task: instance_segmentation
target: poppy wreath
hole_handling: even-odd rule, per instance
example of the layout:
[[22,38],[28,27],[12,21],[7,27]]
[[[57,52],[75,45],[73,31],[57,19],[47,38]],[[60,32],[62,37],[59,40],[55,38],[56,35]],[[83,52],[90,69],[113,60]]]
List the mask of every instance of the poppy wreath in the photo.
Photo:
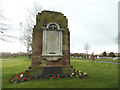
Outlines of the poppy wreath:
[[16,74],[9,80],[10,85],[11,84],[15,82],[19,83],[22,82],[30,80],[30,78],[28,78],[27,74],[26,74],[22,72],[20,75]]
[[70,73],[69,75],[69,73],[65,74],[59,74],[55,75],[45,74],[47,73],[35,75],[32,79],[39,79],[40,78],[51,79],[55,78],[56,79],[68,77],[72,77],[79,78],[83,78],[87,79],[88,77],[88,75],[87,74],[80,71],[75,70],[74,73]]
[[33,78],[29,78],[28,75],[22,72],[20,75],[16,74],[9,80],[10,85],[11,84],[15,82],[18,83],[30,80],[34,79],[38,79],[42,78],[47,79],[56,79],[68,77],[82,78],[83,78],[87,79],[88,77],[88,75],[87,74],[80,71],[75,70],[74,73],[68,74],[70,73],[64,74],[66,75],[62,74],[61,75],[59,74],[55,75],[45,74],[47,73],[35,75]]

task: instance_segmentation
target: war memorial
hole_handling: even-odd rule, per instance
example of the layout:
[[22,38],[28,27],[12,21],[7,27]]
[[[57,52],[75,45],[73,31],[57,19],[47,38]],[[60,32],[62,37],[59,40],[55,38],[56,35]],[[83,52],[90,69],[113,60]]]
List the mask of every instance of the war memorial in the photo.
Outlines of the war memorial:
[[70,65],[70,32],[68,28],[68,21],[66,17],[62,13],[58,12],[50,11],[45,11],[45,10],[43,11],[37,15],[36,20],[36,25],[35,25],[33,30],[32,47],[32,60],[31,67],[30,65],[27,71],[26,69],[27,74],[32,77],[33,76],[37,74],[52,74],[50,75],[63,74],[72,73],[74,72],[74,68]]

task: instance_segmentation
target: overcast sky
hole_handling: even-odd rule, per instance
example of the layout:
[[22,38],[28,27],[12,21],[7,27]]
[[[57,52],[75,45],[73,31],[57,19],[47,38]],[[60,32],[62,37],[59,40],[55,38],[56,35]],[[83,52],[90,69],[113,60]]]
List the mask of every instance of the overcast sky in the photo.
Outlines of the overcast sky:
[[[28,9],[32,7],[34,2],[36,2],[40,5],[42,6],[42,10],[52,10],[57,11],[62,13],[67,17],[68,21],[68,27],[70,31],[70,50],[73,54],[75,52],[80,53],[84,53],[84,46],[87,42],[89,44],[91,48],[89,51],[90,55],[93,51],[96,54],[102,53],[104,51],[108,52],[113,52],[117,53],[118,51],[117,43],[116,45],[113,41],[113,38],[117,37],[118,31],[118,1],[120,0],[0,0],[1,7],[0,7],[4,12],[5,18],[6,16],[8,20],[7,23],[11,24],[15,30],[13,32],[13,29],[6,32],[4,33],[16,36],[19,36],[20,32],[19,30],[15,31],[16,29],[20,29],[20,27],[19,23],[22,22],[24,25],[25,21],[25,18],[26,14],[25,9],[28,8]],[[26,52],[26,47],[23,45],[21,44],[20,46],[20,42],[16,40],[15,42],[11,43],[0,41],[0,52],[20,52],[18,51]]]

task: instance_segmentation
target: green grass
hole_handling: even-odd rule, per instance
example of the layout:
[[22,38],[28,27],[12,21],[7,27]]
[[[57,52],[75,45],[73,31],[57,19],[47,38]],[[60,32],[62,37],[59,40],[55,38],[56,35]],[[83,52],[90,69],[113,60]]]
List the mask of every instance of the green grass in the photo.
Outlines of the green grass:
[[[95,59],[95,61],[103,61],[112,62],[116,62],[120,63],[120,60],[116,60],[106,59]],[[92,60],[90,58],[86,59],[87,58],[71,58],[74,60]]]
[[22,59],[16,58],[3,59],[2,64],[2,87],[5,88],[118,88],[118,66],[117,64],[113,64],[101,62],[82,61],[78,60],[71,60],[71,65],[78,70],[85,72],[88,74],[88,79],[69,78],[53,79],[41,79],[28,81],[20,83],[17,83],[9,84],[8,80],[12,77],[11,76],[15,75],[16,73],[20,73],[25,71],[31,63],[31,61],[24,57],[20,58]]

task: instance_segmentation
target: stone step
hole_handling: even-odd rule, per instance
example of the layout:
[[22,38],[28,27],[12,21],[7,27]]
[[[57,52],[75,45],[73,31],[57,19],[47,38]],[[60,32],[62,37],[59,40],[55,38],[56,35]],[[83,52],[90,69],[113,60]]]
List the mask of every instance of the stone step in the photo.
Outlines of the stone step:
[[57,66],[53,65],[55,66],[31,66],[27,68],[30,69],[43,69],[45,67],[56,67],[69,68],[73,68],[73,66],[67,65],[61,65]]

